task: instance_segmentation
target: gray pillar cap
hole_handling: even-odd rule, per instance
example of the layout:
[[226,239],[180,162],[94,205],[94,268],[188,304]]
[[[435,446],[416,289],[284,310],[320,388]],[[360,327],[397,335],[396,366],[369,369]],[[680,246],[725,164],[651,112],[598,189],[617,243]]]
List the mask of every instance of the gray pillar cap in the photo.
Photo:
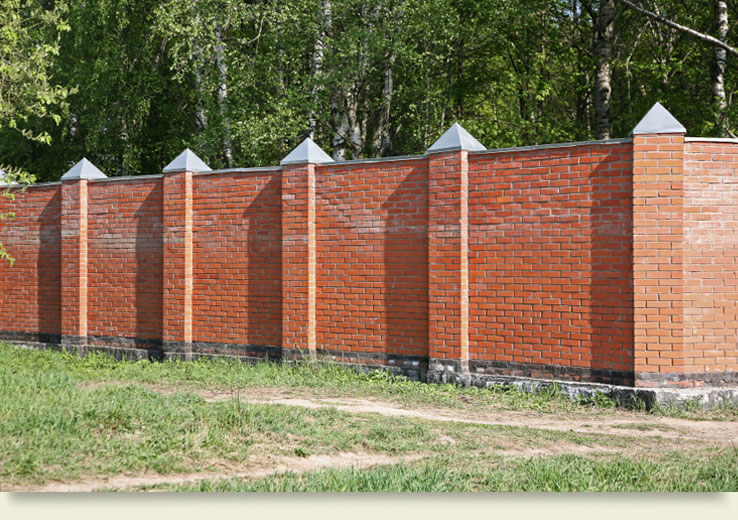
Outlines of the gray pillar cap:
[[649,134],[687,133],[685,127],[662,105],[657,101],[653,106],[631,131],[630,135]]
[[469,151],[483,151],[487,149],[484,146],[458,123],[454,123],[439,139],[428,148],[427,153],[435,153],[447,151],[458,151],[462,150]]
[[205,163],[193,152],[188,148],[187,148],[167,165],[163,168],[163,173],[178,172],[186,171],[195,173],[200,172],[211,171],[211,168]]
[[308,137],[299,145],[280,161],[280,165],[299,164],[317,164],[335,162],[332,158]]
[[98,169],[95,165],[85,158],[83,158],[65,173],[61,178],[62,181],[66,180],[87,179],[102,179],[107,177],[103,172]]

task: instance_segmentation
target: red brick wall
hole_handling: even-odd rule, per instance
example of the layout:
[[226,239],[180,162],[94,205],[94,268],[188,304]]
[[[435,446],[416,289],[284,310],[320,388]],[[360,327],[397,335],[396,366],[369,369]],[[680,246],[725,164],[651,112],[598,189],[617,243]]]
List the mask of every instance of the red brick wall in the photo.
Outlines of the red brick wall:
[[109,336],[155,340],[161,340],[162,334],[162,179],[130,179],[125,181],[91,181],[88,186],[88,335],[102,337]]
[[317,277],[317,344],[319,348],[382,355],[388,354],[427,355],[428,333],[428,283],[427,250],[428,193],[427,158],[416,158],[411,160],[332,165],[324,165],[316,169]]
[[281,225],[280,172],[266,171],[262,172],[241,172],[199,175],[193,176],[193,341],[271,346],[281,346]]
[[11,220],[0,220],[0,240],[16,262],[10,267],[6,261],[0,261],[0,331],[54,334],[61,334],[61,192],[59,184],[35,187],[23,192],[16,191],[16,201],[0,197],[0,213],[15,212],[15,218]]
[[683,263],[684,289],[684,327],[685,373],[738,371],[738,144],[715,142],[686,142],[685,149],[684,193],[684,240]]
[[632,160],[630,144],[592,145],[513,152],[470,154],[469,179],[470,346],[472,359],[623,371],[632,371],[632,362],[631,177]]
[[0,338],[33,340],[40,332],[130,347],[132,337],[152,346],[161,341],[164,356],[189,358],[190,352],[231,353],[274,358],[297,347],[327,352],[342,360],[376,364],[411,363],[458,378],[500,373],[613,382],[633,381],[635,385],[694,384],[710,379],[689,374],[724,373],[726,384],[737,374],[738,184],[738,143],[695,142],[675,135],[636,135],[632,142],[600,142],[484,152],[443,152],[420,157],[208,173],[172,172],[163,177],[88,181],[31,187],[13,203],[0,198],[0,208],[13,208],[16,220],[0,222],[0,239],[17,260],[14,268],[0,262]]

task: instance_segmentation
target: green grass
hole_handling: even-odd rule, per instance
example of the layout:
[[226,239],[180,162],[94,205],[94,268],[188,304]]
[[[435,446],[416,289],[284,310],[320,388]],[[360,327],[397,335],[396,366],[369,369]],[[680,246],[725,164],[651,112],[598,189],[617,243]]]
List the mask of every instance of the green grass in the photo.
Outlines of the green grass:
[[[370,397],[379,398],[408,406],[475,409],[522,410],[544,413],[585,412],[589,414],[611,414],[617,406],[609,397],[599,394],[593,399],[578,402],[570,400],[555,385],[539,392],[527,392],[511,386],[496,385],[488,388],[471,387],[467,388],[446,384],[425,384],[379,370],[363,374],[353,368],[331,363],[268,363],[248,364],[232,359],[209,360],[204,358],[189,362],[175,361],[160,362],[144,360],[135,362],[120,362],[105,354],[93,353],[81,358],[74,353],[20,349],[0,343],[0,363],[11,362],[16,365],[40,368],[52,366],[78,381],[105,382],[104,381],[182,385],[192,388],[235,391],[253,388],[272,388],[287,393],[291,390],[301,390],[300,395]],[[717,420],[738,418],[738,407],[731,405],[709,412],[698,409],[655,408],[651,413],[668,416]]]
[[[117,363],[106,356],[94,355],[83,359],[64,353],[25,350],[4,346],[0,351],[0,479],[17,482],[80,478],[84,476],[149,471],[165,473],[203,469],[224,461],[233,464],[250,456],[267,452],[281,456],[294,455],[304,457],[312,454],[354,450],[399,455],[404,453],[443,451],[448,447],[435,441],[439,435],[447,435],[463,449],[479,449],[486,443],[499,444],[501,439],[514,439],[520,446],[535,445],[547,439],[581,443],[595,442],[593,437],[572,433],[554,433],[527,429],[413,420],[364,414],[346,414],[331,408],[314,410],[276,405],[243,404],[236,399],[210,403],[194,393],[160,394],[139,384],[107,385],[82,389],[78,383],[88,380],[137,380],[129,374],[141,375],[141,381],[160,382],[155,375],[171,370],[170,382],[192,371],[200,380],[221,363]],[[285,372],[302,377],[305,372],[295,367],[286,367]],[[372,382],[372,377],[356,376],[359,381]],[[249,367],[241,367],[240,377],[249,372]],[[327,381],[325,374],[320,374],[321,381]]]
[[342,491],[367,492],[467,492],[472,491],[495,492],[581,492],[588,491],[621,492],[645,491],[658,492],[708,492],[735,491],[738,487],[738,450],[734,448],[714,453],[668,453],[654,460],[633,460],[622,456],[591,458],[568,454],[560,456],[504,459],[499,456],[481,460],[462,457],[462,461],[441,457],[430,458],[411,465],[395,464],[366,469],[328,470],[302,474],[286,473],[254,481],[235,479],[203,481],[193,485],[175,486],[162,485],[142,488],[171,491],[238,492],[319,492]]
[[110,366],[106,379],[120,378],[132,381],[183,383],[213,387],[244,389],[254,387],[273,387],[306,389],[336,395],[344,395],[348,392],[356,396],[378,397],[406,403],[455,408],[474,406],[485,407],[492,405],[503,409],[518,410],[524,409],[551,412],[579,407],[554,388],[537,393],[525,392],[516,388],[499,386],[483,389],[477,387],[465,388],[448,384],[431,385],[411,380],[380,370],[365,373],[359,372],[352,368],[332,363],[296,363],[290,364],[272,363],[246,364],[230,359],[213,361],[203,359],[190,362],[151,363],[147,361]]
[[616,424],[612,425],[612,428],[629,430],[646,431],[661,431],[665,432],[674,431],[674,428],[673,428],[659,424],[637,423],[624,423],[622,424]]
[[[556,392],[533,394],[507,389],[471,389],[415,383],[380,372],[365,375],[336,365],[246,365],[233,362],[119,362],[99,353],[82,358],[68,353],[28,350],[0,344],[0,488],[126,474],[158,473],[163,474],[211,471],[231,474],[252,463],[268,468],[277,459],[349,452],[399,457],[412,454],[418,461],[359,470],[325,470],[308,473],[275,475],[261,480],[204,481],[194,486],[162,488],[179,490],[428,491],[455,490],[736,490],[736,451],[718,451],[686,446],[682,451],[664,456],[665,442],[657,437],[634,437],[627,430],[616,436],[507,426],[459,423],[341,412],[335,408],[312,409],[266,404],[247,404],[235,398],[207,403],[198,392],[208,388],[235,389],[243,395],[256,388],[281,388],[294,394],[376,397],[413,406],[449,407],[464,410],[522,410],[573,415],[587,412],[596,423],[598,414],[615,413],[604,397],[585,405],[570,401]],[[548,452],[558,455],[529,457],[533,454]],[[582,447],[592,455],[581,456]]]
[[[233,359],[158,362],[154,361],[120,362],[105,354],[93,353],[82,358],[72,353],[22,349],[0,344],[0,363],[11,362],[16,365],[60,370],[77,381],[107,381],[169,384],[214,389],[280,388],[285,389],[303,389],[315,394],[378,397],[409,405],[421,405],[454,408],[494,408],[508,410],[530,410],[548,413],[582,409],[582,404],[570,400],[554,387],[537,393],[525,392],[514,387],[498,386],[483,389],[476,387],[466,388],[445,384],[427,384],[396,376],[384,371],[361,373],[349,367],[330,363],[297,363],[291,364],[271,363],[245,364]],[[602,407],[589,406],[603,411],[611,406],[604,397]]]

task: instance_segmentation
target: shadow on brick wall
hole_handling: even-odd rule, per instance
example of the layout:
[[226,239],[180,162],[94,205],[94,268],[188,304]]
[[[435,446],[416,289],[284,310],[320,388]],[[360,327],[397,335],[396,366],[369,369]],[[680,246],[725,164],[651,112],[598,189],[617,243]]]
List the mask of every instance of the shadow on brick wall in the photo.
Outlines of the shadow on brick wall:
[[282,261],[281,256],[281,177],[274,176],[259,192],[244,213],[244,217],[248,220],[247,244],[248,250],[248,293],[247,297],[248,333],[248,344],[264,346],[281,346],[282,325],[281,278]]
[[137,347],[144,348],[162,339],[163,322],[162,313],[163,267],[163,191],[161,185],[157,185],[142,202],[135,214],[136,223],[135,266],[136,275],[135,282],[136,332]]
[[620,158],[611,156],[603,157],[599,165],[589,174],[593,191],[592,198],[590,237],[591,242],[592,268],[590,290],[591,316],[591,365],[592,369],[628,371],[632,369],[633,315],[632,225],[632,185],[630,169],[610,170],[610,166]]
[[[61,334],[61,189],[59,189],[44,208],[39,216],[39,245],[37,257],[37,271],[38,275],[37,290],[38,314],[38,331],[43,335],[47,334],[57,336]],[[43,338],[42,340],[55,341],[55,338]]]
[[386,328],[385,353],[424,356],[428,355],[428,183],[426,172],[416,170],[405,178],[383,204],[385,216],[384,251],[385,324]]

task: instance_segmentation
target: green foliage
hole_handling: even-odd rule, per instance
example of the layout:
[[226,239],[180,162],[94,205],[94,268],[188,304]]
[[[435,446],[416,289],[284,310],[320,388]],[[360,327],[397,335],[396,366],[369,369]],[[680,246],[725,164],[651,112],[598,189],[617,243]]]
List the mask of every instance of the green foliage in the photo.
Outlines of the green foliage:
[[[185,147],[193,148],[211,167],[273,165],[310,133],[325,150],[346,158],[421,153],[456,120],[489,147],[503,147],[592,138],[594,69],[592,19],[581,0],[515,2],[511,0],[304,0],[248,2],[229,0],[99,0],[37,4],[21,0],[1,0],[0,28],[0,160],[36,173],[39,180],[54,180],[84,155],[110,175],[155,174]],[[720,135],[709,81],[714,49],[675,30],[652,21],[618,4],[611,66],[613,135],[624,137],[655,101],[662,101],[693,135]],[[670,2],[658,0],[650,6],[680,23],[708,33],[714,30],[711,9],[701,0]],[[725,79],[730,102],[736,79],[730,56]],[[729,128],[738,120],[736,108],[730,103],[726,114]],[[738,17],[731,4],[729,19]],[[727,43],[737,44],[731,32]]]
[[[17,192],[24,189],[35,180],[34,176],[18,168],[0,165],[0,199],[4,198],[10,200],[14,200]],[[15,260],[7,251],[0,241],[0,262],[7,261],[11,268]],[[0,210],[0,221],[6,219],[11,219],[15,217],[14,212]]]
[[65,2],[56,2],[53,8],[46,8],[38,3],[24,0],[0,0],[0,131],[10,129],[20,134],[23,138],[48,145],[52,138],[47,131],[34,128],[33,121],[51,121],[56,125],[60,124],[67,97],[72,89],[55,83],[51,80],[51,71],[60,49],[59,38],[63,32],[69,31],[70,27],[64,18],[66,7]]
[[[61,34],[71,29],[65,19],[66,3],[58,1],[51,9],[26,0],[0,0],[0,143],[10,136],[10,141],[46,146],[52,141],[50,133],[36,124],[59,126],[66,106],[66,98],[74,89],[54,83],[52,77],[53,64],[59,53],[59,39]],[[13,200],[18,187],[25,187],[36,179],[22,167],[24,161],[13,153],[7,153],[0,145],[0,198]],[[0,241],[0,262],[7,262],[12,266],[13,258]],[[0,220],[14,217],[13,212],[0,209]]]

